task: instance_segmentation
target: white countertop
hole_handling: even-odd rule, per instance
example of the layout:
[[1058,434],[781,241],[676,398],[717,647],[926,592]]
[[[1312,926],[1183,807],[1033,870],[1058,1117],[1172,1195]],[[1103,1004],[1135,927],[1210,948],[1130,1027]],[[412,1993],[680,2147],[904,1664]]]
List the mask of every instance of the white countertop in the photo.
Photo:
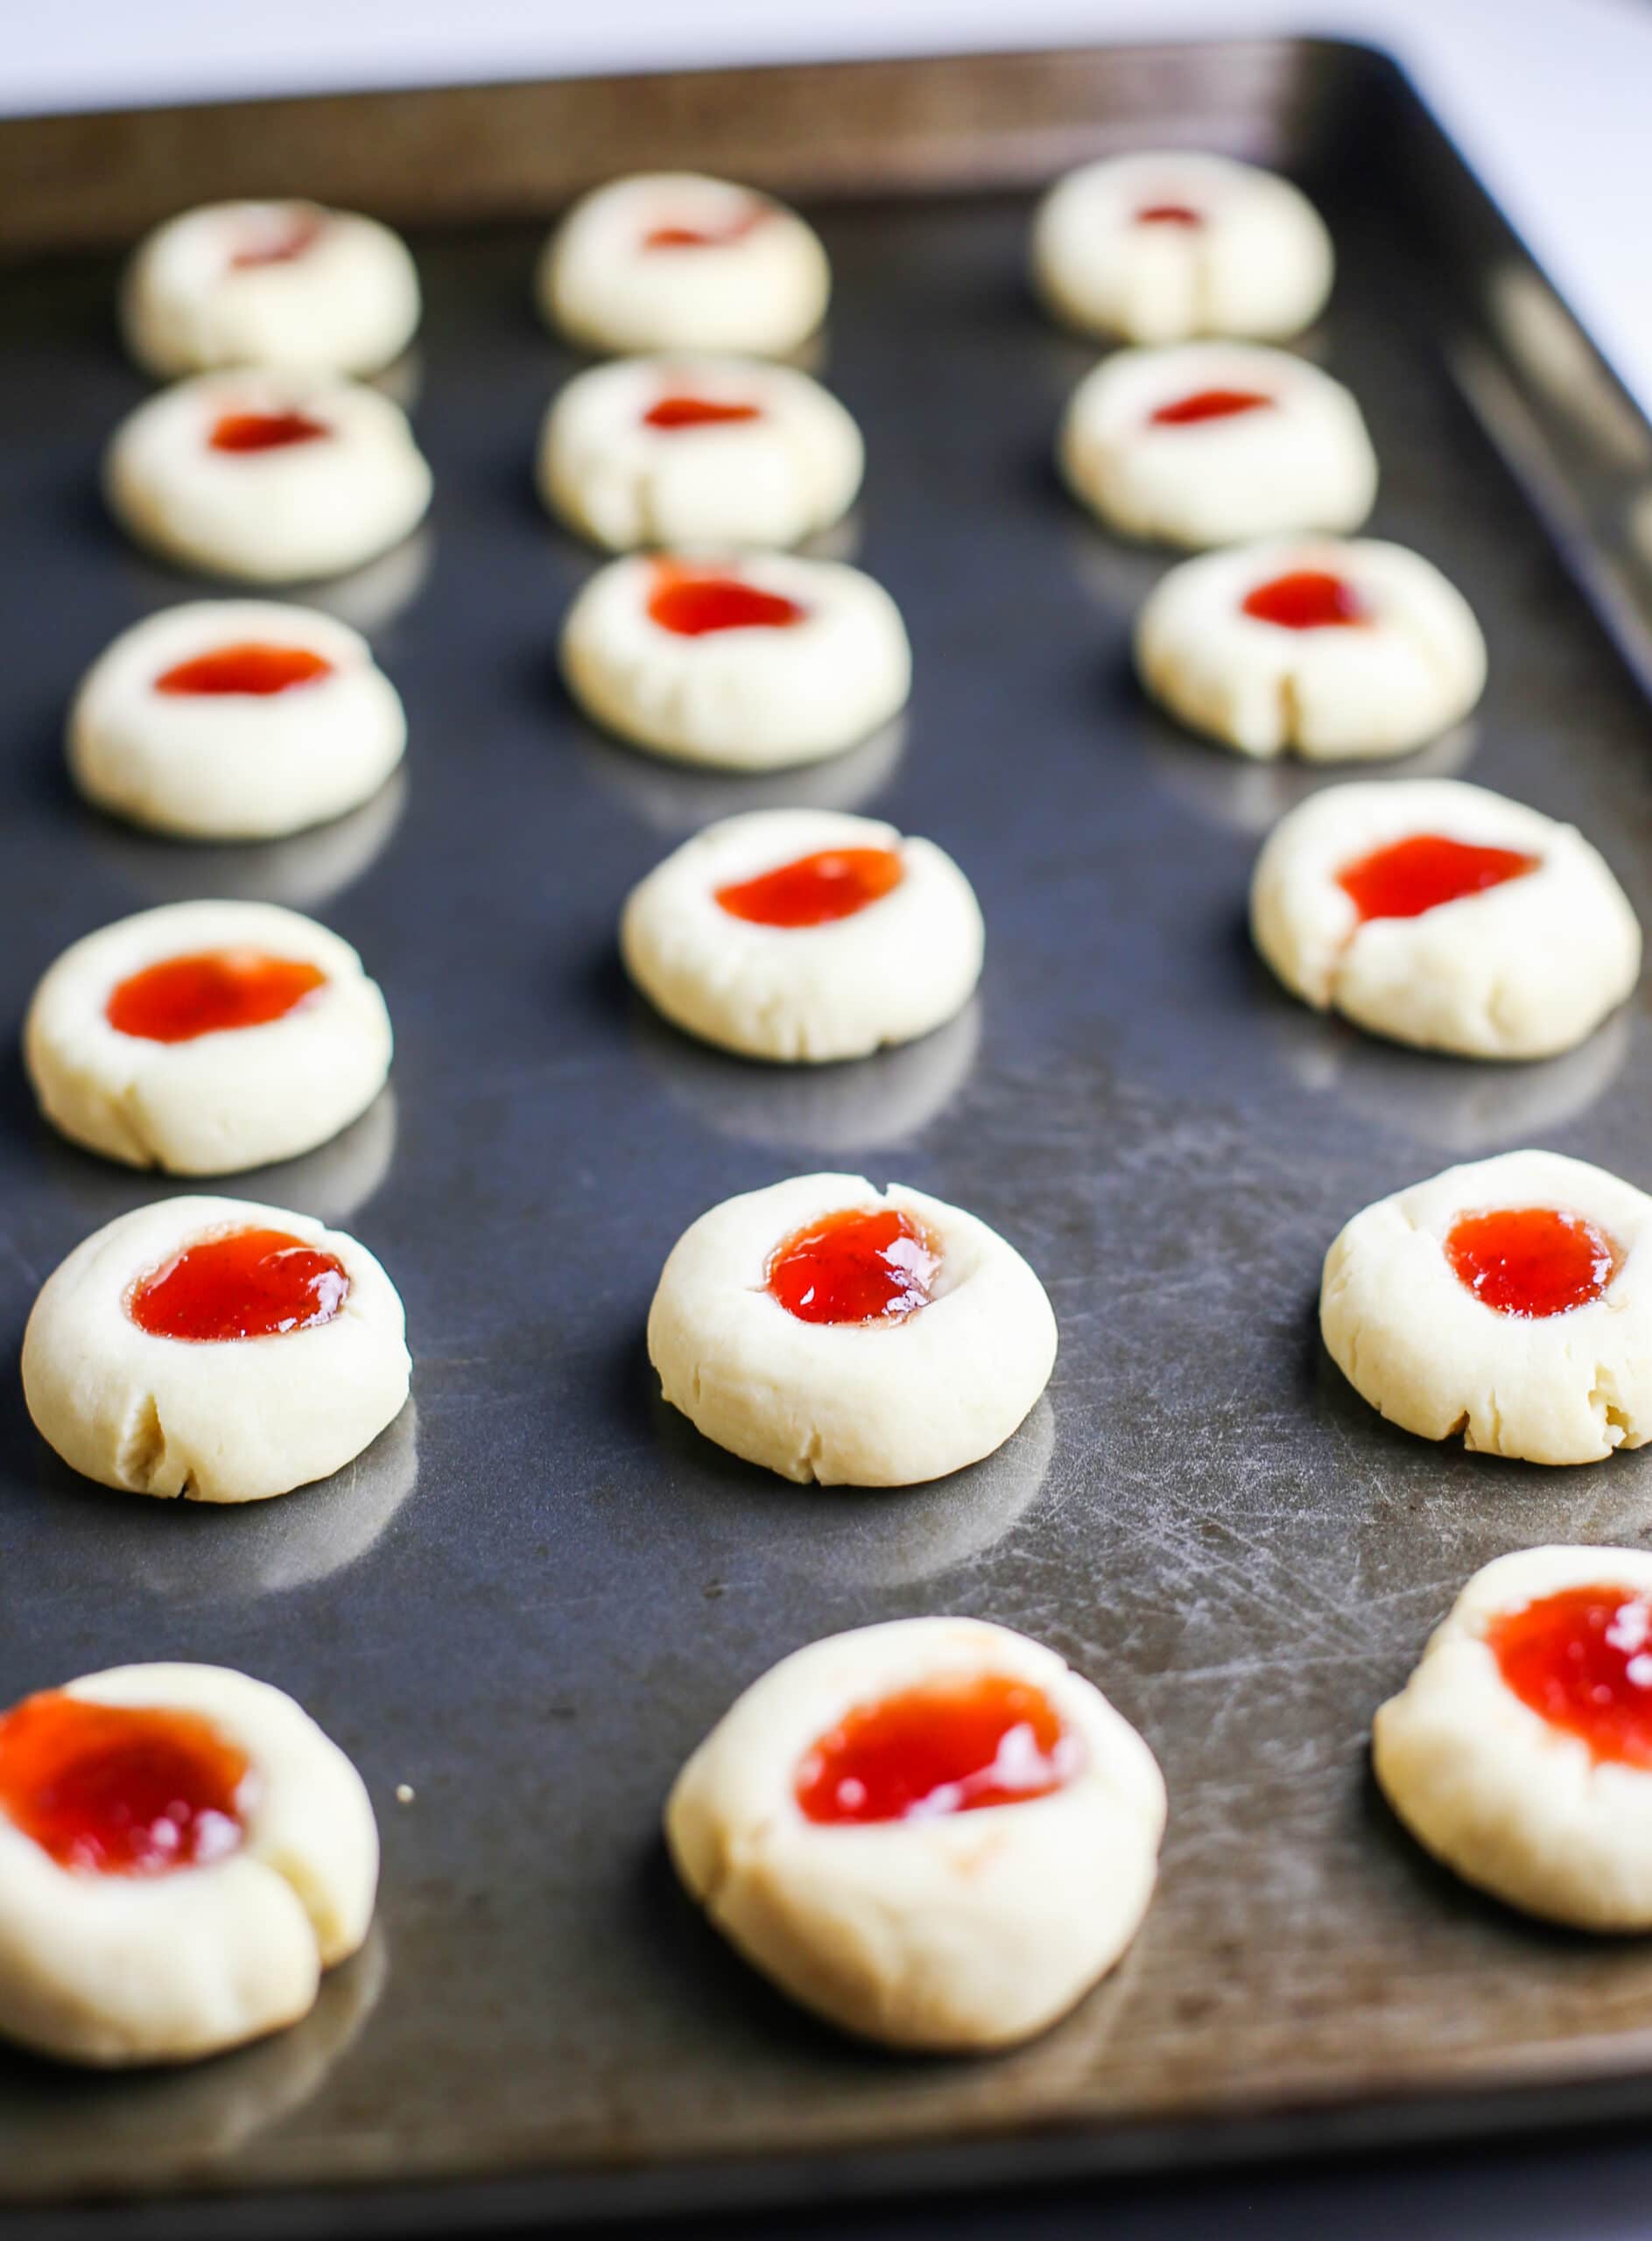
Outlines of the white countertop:
[[21,113],[364,87],[532,77],[735,62],[1309,30],[1364,38],[1397,54],[1642,403],[1652,410],[1652,9],[1632,0],[1023,0],[1011,11],[999,0],[278,0],[278,4],[235,8],[208,0],[82,0],[79,7],[39,8],[9,25],[0,112]]

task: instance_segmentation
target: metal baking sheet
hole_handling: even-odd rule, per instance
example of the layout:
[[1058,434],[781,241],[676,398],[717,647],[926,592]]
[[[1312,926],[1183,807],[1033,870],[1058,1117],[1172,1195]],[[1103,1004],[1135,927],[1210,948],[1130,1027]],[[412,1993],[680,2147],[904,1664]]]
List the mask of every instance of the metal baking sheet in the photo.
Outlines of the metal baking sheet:
[[[1651,1180],[1652,1043],[1643,996],[1571,1057],[1515,1069],[1390,1050],[1292,1005],[1248,952],[1242,909],[1258,837],[1327,775],[1247,767],[1155,716],[1129,681],[1128,624],[1164,557],[1110,539],[1063,499],[1047,461],[1056,413],[1091,353],[1044,324],[1021,289],[1028,196],[1003,188],[820,204],[839,288],[819,369],[866,426],[871,472],[840,549],[890,587],[912,629],[918,683],[900,728],[806,776],[755,783],[679,773],[596,737],[555,682],[552,631],[592,558],[544,521],[527,474],[538,414],[570,365],[527,308],[537,225],[419,234],[429,310],[409,396],[439,486],[429,533],[325,598],[368,629],[412,715],[406,781],[336,828],[268,849],[185,849],[97,820],[68,791],[57,741],[77,672],[118,628],[197,588],[132,551],[99,509],[99,446],[143,389],[115,347],[110,256],[39,256],[1,277],[0,513],[7,805],[0,832],[9,1018],[60,945],[122,911],[186,895],[268,894],[316,912],[362,947],[397,1025],[394,1091],[336,1145],[243,1186],[355,1226],[402,1287],[416,1359],[415,1409],[341,1480],[240,1514],[120,1500],[73,1479],[32,1434],[13,1373],[0,1381],[0,1699],[124,1658],[221,1659],[296,1692],[363,1767],[385,1838],[379,1929],[295,2032],[187,2074],[96,2079],[0,2057],[0,2190],[18,2232],[282,2233],[350,2188],[355,2224],[512,2216],[1171,2161],[1652,2105],[1652,1950],[1535,1928],[1458,1887],[1397,1833],[1367,1781],[1367,1725],[1466,1572],[1500,1550],[1549,1538],[1640,1542],[1652,1516],[1652,1458],[1565,1473],[1464,1457],[1385,1427],[1324,1359],[1312,1312],[1321,1253],[1350,1211],[1456,1158],[1540,1142]],[[1488,627],[1493,680],[1473,723],[1392,773],[1461,773],[1579,823],[1652,910],[1652,726],[1641,684],[1648,431],[1399,79],[1362,52],[1287,45],[1081,57],[1097,146],[1175,137],[1291,162],[1325,203],[1342,258],[1333,312],[1304,346],[1358,391],[1385,467],[1374,531],[1419,546],[1464,586]],[[1160,1754],[1173,1801],[1158,1901],[1116,1977],[1044,2041],[984,2063],[890,2060],[818,2029],[739,1964],[675,1891],[656,1830],[680,1760],[744,1683],[797,1644],[843,1626],[941,1609],[993,1616],[1048,1640],[1104,1686]],[[659,1405],[642,1352],[650,1287],[679,1230],[723,1196],[819,1165],[903,1179],[974,1208],[1027,1253],[1058,1304],[1063,1351],[1049,1395],[1000,1456],[946,1484],[901,1494],[802,1491],[732,1463]],[[976,882],[990,935],[979,1001],[930,1042],[853,1069],[772,1073],[689,1045],[629,995],[613,945],[626,888],[700,821],[780,800],[863,805],[945,844]],[[87,1231],[166,1187],[73,1152],[36,1120],[14,1055],[0,1074],[0,1318],[12,1354],[39,1280]],[[978,63],[947,185],[1049,170],[1085,137],[1034,131],[1026,88],[1073,83],[1048,59]]]

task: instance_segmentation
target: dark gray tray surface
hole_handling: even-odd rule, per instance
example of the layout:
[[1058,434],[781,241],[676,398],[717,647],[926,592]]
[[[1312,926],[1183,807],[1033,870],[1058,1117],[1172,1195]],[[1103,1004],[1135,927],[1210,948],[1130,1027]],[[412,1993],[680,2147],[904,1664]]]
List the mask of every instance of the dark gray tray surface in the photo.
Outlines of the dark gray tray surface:
[[[1027,203],[1008,197],[824,212],[840,286],[825,373],[868,429],[871,465],[857,556],[903,607],[918,677],[905,738],[770,789],[676,775],[594,739],[559,693],[552,633],[589,559],[539,517],[526,474],[539,411],[567,364],[526,313],[531,230],[419,242],[430,304],[416,417],[439,492],[423,584],[374,634],[413,717],[405,791],[351,826],[275,851],[190,852],[122,834],[74,803],[56,760],[65,695],[110,633],[188,588],[123,546],[94,495],[101,439],[141,390],[112,347],[107,263],[45,266],[10,282],[0,399],[9,814],[0,825],[10,1017],[62,944],[122,911],[187,893],[275,891],[337,925],[383,980],[399,1036],[394,1099],[330,1154],[249,1181],[249,1194],[350,1217],[405,1295],[418,1411],[342,1481],[238,1514],[118,1500],[74,1481],[42,1451],[9,1376],[0,1409],[1,1698],[127,1657],[222,1659],[292,1689],[363,1767],[385,1836],[380,1936],[294,2034],[186,2076],[90,2081],[11,2058],[0,2062],[0,2193],[21,2196],[193,2184],[252,2188],[893,2145],[972,2132],[1158,2119],[1156,2155],[1174,2160],[1207,2113],[1642,2068],[1652,2053],[1652,1954],[1547,1934],[1481,1904],[1428,1865],[1384,1817],[1365,1773],[1366,1727],[1467,1570],[1515,1544],[1642,1536],[1652,1459],[1562,1473],[1464,1458],[1388,1430],[1325,1363],[1313,1326],[1319,1256],[1353,1208],[1454,1158],[1535,1141],[1648,1178],[1644,1001],[1572,1057],[1530,1069],[1472,1068],[1383,1050],[1292,1006],[1249,956],[1241,911],[1256,837],[1317,779],[1242,766],[1151,715],[1127,677],[1128,617],[1164,564],[1086,525],[1045,464],[1056,411],[1090,354],[1044,326],[1018,287]],[[681,1759],[743,1683],[799,1642],[841,1627],[933,1609],[990,1614],[1050,1640],[1103,1685],[1161,1754],[1173,1803],[1158,1902],[1116,1978],[1043,2042],[987,2065],[894,2062],[819,2031],[740,1966],[676,1893],[655,1834],[661,1796]],[[942,1486],[896,1495],[798,1491],[723,1458],[651,1398],[640,1333],[658,1265],[684,1225],[720,1198],[819,1165],[897,1177],[974,1208],[1025,1250],[1057,1303],[1063,1352],[1048,1401],[1000,1458]],[[624,889],[699,819],[766,797],[861,802],[951,849],[977,883],[990,934],[979,1008],[931,1043],[848,1071],[776,1076],[690,1048],[639,1010],[615,962],[614,917]],[[1652,900],[1648,712],[1438,365],[1430,300],[1376,209],[1328,182],[1345,277],[1319,349],[1364,401],[1386,471],[1375,530],[1420,546],[1469,591],[1492,640],[1492,689],[1472,731],[1393,772],[1460,771],[1585,826],[1645,912]],[[39,1280],[79,1237],[158,1187],[70,1152],[38,1125],[11,1058],[0,1101],[0,1314],[14,1346]]]

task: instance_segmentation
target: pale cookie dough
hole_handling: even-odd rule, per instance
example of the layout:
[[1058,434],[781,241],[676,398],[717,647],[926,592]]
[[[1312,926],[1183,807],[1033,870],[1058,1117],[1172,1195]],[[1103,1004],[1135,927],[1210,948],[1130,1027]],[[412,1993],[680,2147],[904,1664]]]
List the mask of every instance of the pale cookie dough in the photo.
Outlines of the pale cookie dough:
[[1465,1880],[1534,1915],[1595,1932],[1643,1932],[1652,1928],[1652,1774],[1633,1764],[1597,1759],[1585,1739],[1533,1710],[1507,1685],[1487,1635],[1498,1619],[1568,1589],[1604,1587],[1625,1590],[1627,1625],[1640,1629],[1652,1591],[1652,1556],[1639,1549],[1546,1545],[1504,1556],[1474,1574],[1431,1639],[1402,1691],[1379,1709],[1373,1727],[1373,1760],[1376,1778],[1395,1813],[1420,1843]]
[[369,1797],[353,1764],[299,1705],[278,1689],[227,1668],[158,1662],[122,1667],[67,1683],[62,1693],[91,1703],[201,1715],[250,1762],[237,1802],[245,1834],[226,1857],[152,1875],[65,1867],[0,1810],[0,2034],[60,2059],[101,2066],[196,2060],[293,2023],[313,2006],[322,1973],[358,1951],[371,1924],[378,1870],[378,1836]]
[[[206,573],[273,584],[334,575],[375,558],[410,532],[425,515],[432,480],[402,411],[376,389],[298,372],[250,369],[197,376],[158,393],[137,407],[116,431],[104,460],[104,487],[112,510],[132,536],[171,559]],[[215,449],[212,439],[240,418],[290,417],[314,426],[320,433],[264,449]]]
[[[1231,343],[1210,342],[1115,352],[1083,380],[1069,404],[1058,438],[1058,460],[1072,492],[1106,523],[1128,535],[1190,547],[1206,547],[1298,530],[1350,531],[1364,522],[1375,498],[1378,467],[1360,409],[1349,391],[1319,369],[1288,352]],[[1254,409],[1177,425],[1155,421],[1155,413],[1212,391],[1268,398]]]
[[[319,610],[274,601],[194,601],[151,615],[115,639],[86,672],[69,715],[66,750],[74,782],[87,798],[112,813],[153,830],[202,839],[259,839],[283,836],[340,816],[376,795],[404,757],[407,724],[400,698],[357,632]],[[270,693],[174,692],[158,690],[158,681],[180,667],[233,647],[250,644],[308,651],[328,664],[327,672]]]
[[[51,1275],[37,1299],[24,1337],[22,1372],[25,1402],[37,1429],[69,1466],[102,1485],[139,1493],[223,1503],[262,1500],[329,1476],[362,1452],[398,1413],[408,1397],[411,1369],[399,1295],[376,1259],[353,1238],[296,1212],[228,1198],[184,1196],[139,1208],[93,1233]],[[143,1330],[127,1310],[128,1293],[193,1243],[245,1228],[278,1230],[338,1259],[350,1284],[339,1312],[326,1323],[273,1335],[201,1343],[157,1336]]]
[[[1253,875],[1249,913],[1255,947],[1288,989],[1317,1009],[1333,1008],[1367,1029],[1407,1043],[1484,1058],[1540,1058],[1578,1045],[1633,991],[1639,973],[1642,937],[1632,908],[1602,858],[1576,829],[1481,788],[1451,780],[1353,783],[1314,794],[1281,821],[1260,853]],[[1420,834],[1539,856],[1538,868],[1409,918],[1360,918],[1338,880],[1339,873],[1385,847]]]
[[[331,1139],[367,1108],[387,1079],[392,1045],[390,1022],[381,992],[348,943],[312,920],[274,905],[249,902],[200,902],[161,907],[121,920],[77,941],[56,960],[36,988],[23,1031],[25,1069],[45,1115],[70,1139],[113,1159],[191,1176],[223,1174],[296,1156]],[[268,1022],[166,1043],[123,1032],[107,1016],[110,998],[121,983],[164,961],[216,952],[250,952],[317,967],[326,978],[285,1015]]]
[[[538,487],[547,508],[579,533],[611,550],[678,544],[791,545],[839,521],[861,488],[864,450],[859,429],[845,408],[813,379],[791,369],[749,360],[684,357],[627,360],[587,369],[570,382],[553,401],[542,426],[537,467]],[[748,418],[674,423],[685,403],[747,413]]]
[[[985,936],[979,905],[965,875],[938,847],[873,820],[825,811],[781,810],[728,818],[684,844],[631,892],[621,919],[620,946],[630,978],[667,1018],[701,1039],[753,1057],[812,1062],[852,1058],[927,1034],[962,1009],[980,978]],[[895,888],[849,917],[812,926],[782,927],[744,921],[719,904],[718,892],[820,852],[868,848],[898,854],[902,875]]]
[[[899,610],[882,587],[848,566],[776,552],[718,558],[633,555],[600,568],[578,594],[563,624],[559,657],[572,694],[597,721],[632,742],[678,761],[742,769],[772,769],[819,760],[849,748],[889,720],[905,703],[910,688],[911,652]],[[783,627],[735,628],[688,636],[663,626],[650,615],[650,595],[672,568],[733,579],[804,608],[803,617]]]
[[[819,1641],[789,1656],[744,1692],[687,1762],[672,1789],[664,1816],[668,1845],[681,1880],[730,1942],[792,1998],[846,2030],[903,2049],[967,2052],[1013,2045],[1048,2028],[1114,1965],[1136,1933],[1151,1899],[1167,1803],[1163,1776],[1146,1743],[1101,1694],[1051,1649],[999,1626],[954,1617],[924,1617],[877,1625]],[[928,1682],[981,1676],[1028,1683],[1043,1693],[1076,1746],[1076,1768],[1058,1790],[1024,1801],[890,1822],[820,1825],[807,1819],[795,1796],[800,1762],[850,1712]]]
[[[1320,1325],[1329,1353],[1361,1396],[1401,1428],[1431,1439],[1462,1437],[1467,1449],[1550,1465],[1587,1464],[1652,1438],[1652,1198],[1604,1170],[1547,1151],[1520,1151],[1452,1169],[1365,1208],[1341,1230],[1325,1260],[1320,1296]],[[1477,1297],[1446,1260],[1445,1242],[1460,1219],[1503,1207],[1548,1209],[1592,1222],[1624,1254],[1601,1296],[1557,1314],[1536,1317],[1502,1311]]]
[[826,252],[815,231],[786,206],[744,186],[692,172],[632,175],[595,189],[575,204],[545,245],[535,290],[542,315],[571,341],[601,353],[696,350],[784,356],[812,335],[824,316],[832,283]]
[[420,302],[417,270],[401,238],[371,218],[293,200],[214,203],[183,213],[151,231],[134,253],[123,277],[119,313],[127,348],[144,369],[161,379],[234,365],[274,365],[348,375],[375,373],[401,355],[418,327]]
[[[1054,1313],[1038,1277],[1010,1245],[975,1216],[898,1184],[880,1192],[861,1177],[817,1173],[725,1200],[693,1223],[668,1257],[648,1317],[648,1350],[665,1397],[707,1437],[737,1455],[796,1481],[882,1486],[923,1483],[963,1468],[998,1449],[1021,1424],[1047,1385],[1058,1349]],[[939,1249],[941,1267],[930,1303],[891,1324],[819,1324],[796,1317],[766,1288],[774,1252],[812,1222],[840,1211],[887,1208],[905,1212]]]
[[1288,180],[1254,166],[1210,154],[1162,151],[1101,159],[1069,172],[1047,193],[1035,217],[1031,244],[1031,275],[1039,294],[1058,317],[1086,332],[1143,344],[1167,344],[1205,334],[1278,340],[1300,332],[1320,313],[1330,290],[1334,263],[1331,238],[1312,204]]
[[[1418,554],[1384,541],[1270,541],[1201,555],[1169,571],[1140,611],[1134,638],[1136,666],[1146,689],[1188,726],[1257,759],[1292,751],[1312,762],[1396,755],[1421,746],[1464,718],[1483,691],[1487,664],[1485,643],[1468,603],[1439,571]],[[1297,628],[1246,612],[1245,601],[1285,579],[1335,579],[1353,620]]]

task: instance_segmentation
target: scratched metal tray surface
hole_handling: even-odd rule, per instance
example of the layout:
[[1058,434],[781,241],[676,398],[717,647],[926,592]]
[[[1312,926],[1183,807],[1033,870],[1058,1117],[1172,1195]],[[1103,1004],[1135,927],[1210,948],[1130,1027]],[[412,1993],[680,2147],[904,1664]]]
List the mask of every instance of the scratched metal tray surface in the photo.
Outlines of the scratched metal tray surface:
[[[1394,1827],[1367,1780],[1366,1730],[1467,1571],[1503,1549],[1550,1538],[1640,1542],[1652,1516],[1652,1456],[1566,1473],[1466,1458],[1386,1428],[1325,1361],[1312,1312],[1321,1253],[1355,1207],[1455,1159],[1538,1142],[1652,1182],[1652,1041],[1642,997],[1571,1057],[1514,1070],[1385,1050],[1286,1001],[1247,947],[1245,882],[1260,834],[1327,775],[1246,767],[1144,706],[1128,674],[1128,622],[1165,557],[1110,539],[1065,501],[1046,463],[1058,408],[1093,354],[1041,320],[1019,280],[1030,197],[999,187],[819,204],[839,287],[819,368],[867,429],[867,493],[839,544],[891,588],[910,623],[918,682],[903,725],[825,769],[761,784],[683,774],[603,741],[560,696],[551,650],[559,614],[593,561],[540,516],[528,480],[538,415],[570,365],[527,309],[535,224],[417,233],[429,309],[409,397],[439,488],[429,532],[327,597],[369,629],[412,717],[406,779],[339,827],[264,850],[177,848],[95,819],[68,792],[56,742],[76,673],[116,629],[194,589],[125,546],[97,502],[99,446],[142,389],[112,338],[112,255],[37,256],[0,277],[0,538],[6,805],[0,829],[6,1019],[61,945],[121,912],[186,895],[267,894],[315,912],[362,947],[397,1026],[394,1091],[336,1145],[243,1186],[355,1227],[401,1285],[417,1363],[414,1408],[340,1480],[240,1513],[120,1500],[73,1479],[32,1434],[11,1371],[0,1397],[0,1699],[125,1658],[223,1660],[293,1690],[364,1769],[384,1831],[383,1900],[373,1943],[294,2032],[187,2074],[94,2079],[0,2057],[0,2188],[18,2231],[285,2232],[348,2188],[360,2229],[1160,2163],[1652,2104],[1652,1951],[1543,1931],[1480,1901],[1431,1866]],[[1389,65],[1358,51],[1283,46],[1087,59],[1095,130],[1039,142],[1017,97],[1014,160],[993,139],[1010,65],[981,63],[958,177],[1044,173],[1086,145],[1198,140],[1290,162],[1324,201],[1342,260],[1334,309],[1304,347],[1357,390],[1385,467],[1374,528],[1442,563],[1486,620],[1492,684],[1473,724],[1391,773],[1460,773],[1579,823],[1652,910],[1652,727],[1640,681],[1647,431]],[[745,1683],[795,1646],[841,1627],[934,1610],[991,1615],[1051,1642],[1106,1689],[1160,1755],[1172,1802],[1157,1902],[1115,1978],[1038,2044],[981,2064],[890,2060],[818,2029],[740,1964],[677,1893],[656,1830],[680,1760]],[[641,1332],[657,1268],[683,1226],[722,1197],[821,1165],[902,1179],[974,1208],[1024,1250],[1055,1299],[1063,1345],[1050,1393],[997,1458],[940,1486],[896,1494],[803,1491],[705,1445],[652,1394]],[[931,1041],[852,1069],[772,1073],[695,1048],[648,1016],[617,968],[614,918],[626,888],[692,828],[733,808],[790,800],[863,806],[946,845],[976,882],[990,934],[979,1001]],[[10,1359],[40,1278],[88,1230],[166,1187],[74,1153],[38,1122],[13,1056],[0,1069],[0,1325]]]

